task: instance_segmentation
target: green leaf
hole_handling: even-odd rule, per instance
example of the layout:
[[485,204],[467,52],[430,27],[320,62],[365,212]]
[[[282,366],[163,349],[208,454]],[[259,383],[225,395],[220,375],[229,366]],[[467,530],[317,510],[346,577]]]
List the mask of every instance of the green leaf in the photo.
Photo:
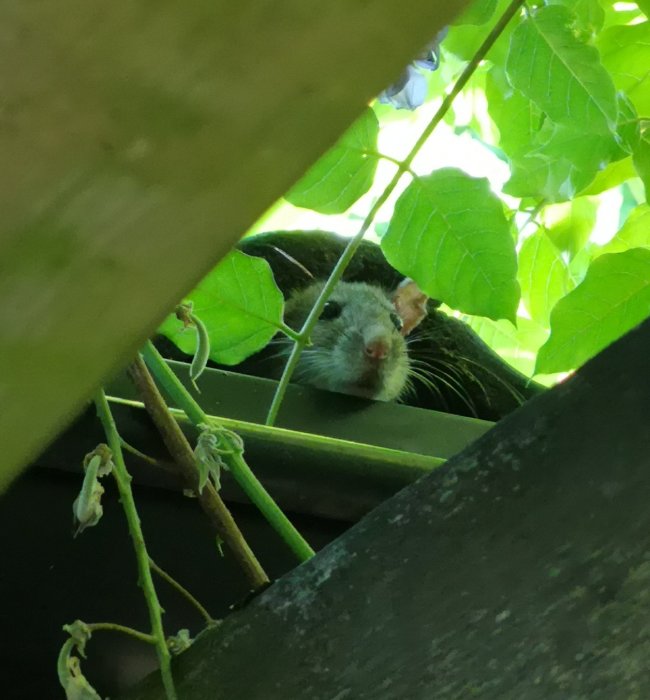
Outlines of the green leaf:
[[645,189],[646,200],[650,200],[650,129],[646,129],[642,134],[640,140],[635,149],[633,156],[633,162],[636,172],[643,182]]
[[551,315],[551,336],[539,352],[535,371],[546,373],[573,369],[579,366],[638,324],[650,315],[650,249],[635,248],[625,252],[600,256],[592,263],[583,282],[557,304]]
[[596,195],[619,185],[636,175],[636,172],[632,161],[632,157],[628,157],[621,160],[613,162],[607,165],[604,170],[600,171],[588,187],[580,193],[583,195]]
[[503,151],[511,158],[522,156],[529,151],[541,127],[544,115],[538,107],[522,93],[511,86],[507,79],[503,68],[495,65],[489,72],[486,79],[486,96],[488,103],[488,109],[490,116],[499,130],[500,138],[499,144]]
[[616,234],[607,244],[596,250],[593,254],[594,257],[605,254],[622,252],[632,248],[643,247],[650,247],[650,207],[646,204],[642,204],[632,211],[623,225]]
[[[460,25],[456,23],[449,28],[448,33],[443,42],[443,48],[446,52],[450,52],[466,62],[472,58],[487,36],[488,32],[488,27],[468,24]],[[510,37],[516,23],[514,20],[509,23],[488,52],[486,58],[499,65],[503,65],[507,54]],[[509,4],[510,0],[498,0],[495,15],[500,16]]]
[[377,140],[379,129],[377,117],[372,109],[367,109],[363,116],[355,122],[335,146],[319,159],[287,194],[286,199],[292,204],[326,214],[342,213],[367,192],[372,184],[378,160],[377,151]]
[[629,2],[615,2],[611,0],[601,0],[601,6],[605,14],[604,28],[609,28],[610,26],[625,25],[642,21],[645,19],[639,7],[639,3]]
[[618,149],[610,135],[584,132],[562,125],[548,125],[542,133],[549,134],[546,142],[520,157],[514,158],[511,165],[512,176],[504,186],[503,191],[513,196],[542,198],[550,202],[559,202],[573,199],[577,194],[586,188]]
[[626,26],[614,26],[607,29],[598,37],[597,44],[601,54],[603,64],[612,76],[616,88],[624,91],[635,106],[640,115],[646,116],[650,115],[650,22]]
[[650,18],[650,0],[637,0],[637,5],[646,16],[646,17]]
[[556,5],[562,5],[568,8],[574,14],[575,18],[574,26],[582,37],[583,35],[586,40],[601,30],[605,19],[605,13],[598,0],[552,0],[547,4]]
[[[275,334],[282,319],[284,300],[274,280],[270,266],[264,259],[246,255],[239,251],[232,251],[187,297],[193,304],[193,313],[205,324],[210,340],[210,359],[228,365],[237,364],[264,347]],[[171,340],[185,353],[194,354],[196,347],[196,332],[191,326],[183,330],[181,322],[172,314],[163,323],[158,331]]]
[[518,277],[522,292],[522,298],[533,320],[543,326],[548,326],[551,310],[559,300],[567,294],[574,286],[566,264],[562,258],[560,251],[553,245],[543,228],[539,230],[524,241],[519,254],[519,266]]
[[605,134],[614,130],[618,112],[616,93],[612,80],[600,63],[597,49],[581,42],[575,36],[571,28],[573,17],[563,6],[547,6],[539,9],[516,28],[513,34],[506,65],[506,71],[511,84],[532,100],[555,122],[566,125],[577,131]]
[[544,220],[547,227],[547,236],[560,251],[566,251],[572,259],[583,248],[590,236],[596,221],[597,209],[597,203],[586,197],[580,197],[569,202],[546,207],[544,211]]
[[493,15],[497,5],[497,0],[474,0],[460,16],[454,22],[455,25],[484,25]]
[[445,168],[425,177],[414,180],[397,201],[392,219],[380,244],[389,262],[402,273],[414,279],[428,295],[466,313],[514,320],[520,292],[516,279],[516,258],[511,227],[505,216],[503,204],[491,191],[487,179],[471,177],[457,169]]
[[533,376],[536,355],[539,348],[548,337],[548,330],[528,318],[518,317],[516,327],[508,321],[494,321],[490,319],[479,317],[464,317],[464,321],[494,350],[511,365],[527,376]]
[[615,138],[619,148],[619,155],[614,154],[613,159],[614,160],[624,157],[634,152],[639,143],[641,136],[640,120],[636,108],[630,99],[623,92],[618,93],[619,113],[619,119]]
[[[555,124],[547,119],[535,133],[531,127],[526,134],[521,123],[514,127],[514,132],[521,135],[522,142],[518,152],[511,157],[511,178],[504,187],[504,192],[519,197],[543,198],[549,202],[560,202],[570,200],[588,187],[609,162],[623,159],[637,147],[639,139],[638,119],[633,105],[623,96],[619,96],[619,122],[615,133],[591,133],[568,126]],[[502,118],[507,131],[507,119],[518,119],[517,113],[507,113]],[[522,105],[529,101],[519,92],[518,102]],[[526,117],[525,111],[518,116],[523,121]],[[527,145],[523,143],[526,138],[531,139]]]

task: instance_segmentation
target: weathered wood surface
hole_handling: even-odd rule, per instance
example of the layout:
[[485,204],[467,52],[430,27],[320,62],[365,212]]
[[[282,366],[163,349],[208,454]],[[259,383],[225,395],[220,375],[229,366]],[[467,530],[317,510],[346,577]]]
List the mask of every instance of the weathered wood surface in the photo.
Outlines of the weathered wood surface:
[[373,2],[297,0],[242,2],[141,2],[86,0],[9,0],[3,3],[0,27],[0,152],[4,161],[0,173],[0,401],[1,488],[68,422],[99,383],[124,364],[171,307],[213,266],[245,230],[335,139],[428,40],[463,6],[464,2],[380,0]]
[[[650,423],[650,374],[647,370],[650,324],[649,320],[588,363],[571,379],[527,403],[447,464],[397,494],[311,560],[277,582],[244,610],[230,616],[220,627],[204,634],[173,666],[182,700],[281,700],[446,700],[477,697],[487,700],[639,700],[650,697]],[[156,678],[128,695],[128,700],[152,700],[160,697]]]

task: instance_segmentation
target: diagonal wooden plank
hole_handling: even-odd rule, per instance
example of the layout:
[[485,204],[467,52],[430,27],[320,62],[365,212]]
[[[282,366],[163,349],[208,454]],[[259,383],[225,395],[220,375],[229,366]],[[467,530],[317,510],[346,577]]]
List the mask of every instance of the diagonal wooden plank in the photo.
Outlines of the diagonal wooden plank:
[[[650,510],[650,431],[647,424],[650,384],[647,362],[650,321],[646,321],[579,369],[574,376],[525,404],[450,460],[387,500],[303,565],[286,574],[246,606],[198,636],[192,646],[175,660],[173,671],[179,696],[186,700],[454,700],[476,698],[483,700],[617,700],[650,697],[647,621],[650,614]],[[158,672],[119,697],[123,700],[156,700],[162,696]]]
[[72,416],[102,380],[124,364],[173,304],[210,269],[263,210],[282,194],[361,112],[368,100],[399,74],[402,67],[465,2],[385,0],[366,2],[296,0],[244,2],[189,0],[185,3],[84,0],[7,0],[0,25],[0,152],[4,161],[0,173],[0,410],[1,489]]

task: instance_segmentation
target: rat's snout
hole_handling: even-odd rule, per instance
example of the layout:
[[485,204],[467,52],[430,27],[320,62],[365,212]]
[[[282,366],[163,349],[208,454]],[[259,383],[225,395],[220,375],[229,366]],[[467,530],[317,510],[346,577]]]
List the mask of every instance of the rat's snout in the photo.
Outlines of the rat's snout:
[[389,345],[386,339],[380,338],[375,338],[365,343],[365,353],[371,360],[378,361],[385,360],[389,353]]

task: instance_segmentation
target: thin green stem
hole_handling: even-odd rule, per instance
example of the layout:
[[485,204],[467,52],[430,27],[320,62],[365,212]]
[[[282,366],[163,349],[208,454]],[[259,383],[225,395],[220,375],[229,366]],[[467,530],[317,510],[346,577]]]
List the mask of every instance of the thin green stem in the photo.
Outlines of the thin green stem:
[[[223,456],[233,476],[242,489],[280,536],[302,562],[314,555],[314,551],[276,504],[263,486],[255,476],[245,461],[237,451],[236,446],[232,445],[232,454]],[[145,362],[156,379],[176,404],[181,408],[196,427],[210,424],[208,416],[192,397],[149,340],[141,351]]]
[[282,538],[300,561],[305,561],[314,556],[315,552],[279,507],[257,479],[241,454],[235,452],[231,455],[227,456],[228,466],[239,484],[273,528]]
[[528,217],[524,223],[519,230],[520,233],[524,231],[528,226],[530,224],[535,220],[537,216],[547,203],[545,199],[541,199],[530,212]]
[[100,631],[113,631],[122,633],[130,636],[140,641],[150,644],[156,644],[156,638],[151,634],[145,633],[126,626],[115,623],[103,622],[98,623],[86,623],[91,632]]
[[327,300],[344,272],[377,214],[393,192],[405,172],[411,172],[411,166],[415,157],[452,105],[454,100],[467,83],[496,40],[510,20],[522,6],[524,0],[513,0],[468,64],[406,157],[403,161],[395,161],[398,165],[398,170],[381,195],[370,210],[359,231],[349,242],[333,270],[308,316],[300,332],[300,338],[295,342],[285,367],[267,415],[266,425],[274,425],[291,378],[298,364],[302,352]]
[[158,468],[173,471],[173,465],[154,458],[142,452],[120,437],[120,441],[123,449],[149,464]]
[[164,390],[185,413],[193,424],[197,426],[207,422],[207,415],[200,406],[185,388],[179,379],[169,367],[151,341],[147,341],[140,352],[147,366],[157,381]]
[[[264,425],[247,421],[220,416],[207,415],[209,424],[229,429],[238,433],[245,438],[257,438],[265,441],[303,449],[318,450],[321,454],[344,455],[356,459],[358,463],[368,465],[366,473],[380,476],[382,469],[389,469],[392,476],[399,472],[405,475],[411,474],[413,479],[436,468],[445,462],[444,458],[430,456],[414,452],[407,452],[395,449],[277,427]],[[140,409],[145,408],[142,402],[108,395],[109,402]],[[181,424],[189,422],[184,412],[170,407],[171,412]]]
[[403,168],[403,161],[397,158],[378,151],[372,151],[365,149],[363,152],[371,155],[379,159],[387,161],[392,163],[397,166],[401,171],[410,174],[414,179],[418,179],[418,174],[409,167]]
[[279,326],[280,330],[288,337],[297,342],[301,339],[300,333],[294,330],[284,323],[281,323]]
[[168,700],[178,700],[171,672],[171,656],[167,645],[162,623],[162,609],[158,600],[152,578],[146,546],[130,483],[131,478],[126,468],[122,452],[120,437],[103,390],[99,389],[94,398],[98,415],[102,423],[113,457],[114,465],[113,474],[116,480],[121,502],[124,510],[137,561],[139,576],[139,584],[143,591],[148,609],[152,633],[155,643],[163,685]]
[[[512,18],[520,10],[525,0],[513,0],[504,12],[459,77],[451,90],[445,98],[436,113],[426,127],[401,165],[402,170],[409,168],[418,152],[447,113],[458,95],[466,85],[480,64]],[[395,188],[392,182],[389,186]]]
[[149,564],[152,570],[156,573],[188,600],[198,611],[205,620],[208,625],[215,623],[215,619],[210,615],[206,609],[194,596],[169,574],[159,566],[149,557]]

